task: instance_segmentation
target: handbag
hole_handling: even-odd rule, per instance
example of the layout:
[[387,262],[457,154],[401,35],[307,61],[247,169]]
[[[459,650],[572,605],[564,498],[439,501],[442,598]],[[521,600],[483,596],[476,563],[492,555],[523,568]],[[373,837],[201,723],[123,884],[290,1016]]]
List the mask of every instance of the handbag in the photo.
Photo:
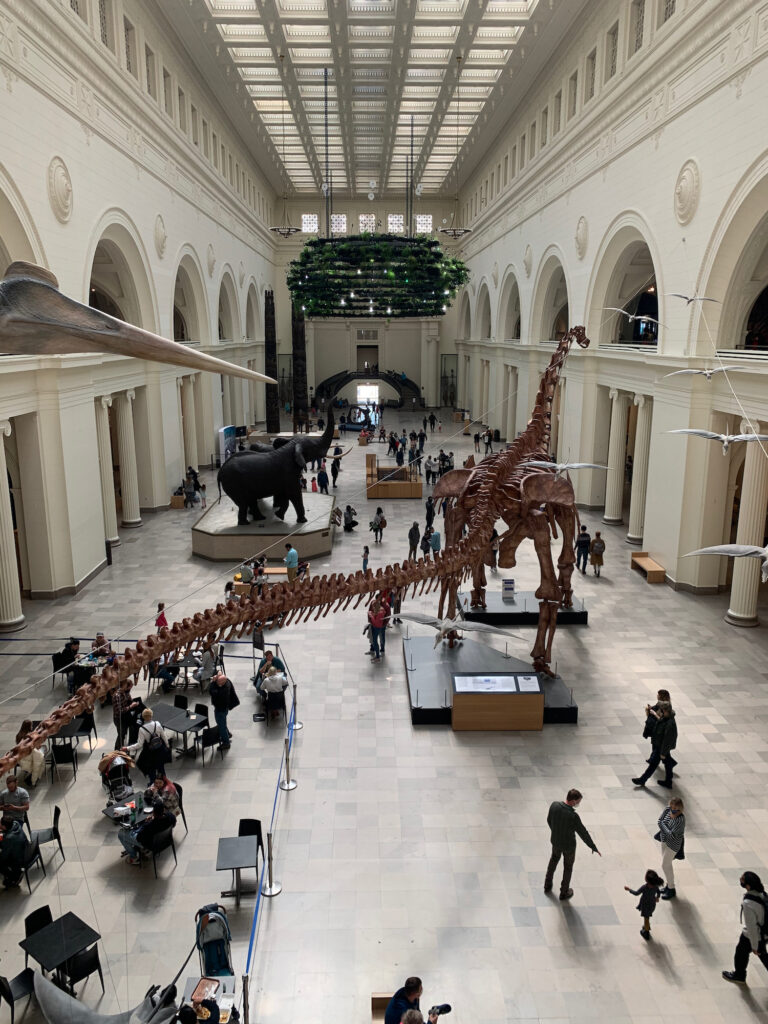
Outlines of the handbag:
[[387,527],[387,521],[385,517],[381,515],[380,519],[379,524],[380,529],[383,529]]

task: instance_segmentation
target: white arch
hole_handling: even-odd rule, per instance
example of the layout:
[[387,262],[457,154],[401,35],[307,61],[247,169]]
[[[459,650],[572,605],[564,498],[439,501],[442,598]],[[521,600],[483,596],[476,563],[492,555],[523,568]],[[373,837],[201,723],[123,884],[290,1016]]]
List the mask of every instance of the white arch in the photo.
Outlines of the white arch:
[[473,321],[472,336],[484,340],[493,338],[493,321],[490,297],[490,292],[487,280],[483,277],[478,288]]
[[558,244],[552,244],[542,254],[534,281],[533,300],[531,306],[528,335],[529,340],[534,343],[543,340],[550,340],[552,323],[557,312],[554,306],[559,300],[555,293],[558,285],[557,274],[561,270],[565,284],[565,298],[569,302],[572,293],[564,253]]
[[[587,291],[585,310],[585,323],[587,335],[595,346],[610,342],[615,332],[615,314],[605,313],[604,306],[622,306],[618,300],[620,281],[624,278],[628,264],[640,244],[644,245],[650,254],[652,266],[649,270],[648,280],[655,278],[659,311],[658,319],[664,324],[664,287],[661,272],[661,256],[647,221],[636,210],[625,210],[614,218],[604,234],[596,254]],[[663,333],[659,339],[663,343]]]
[[708,242],[696,282],[696,293],[718,299],[723,304],[707,303],[705,313],[701,308],[704,303],[692,303],[692,352],[711,353],[710,335],[718,348],[734,348],[739,340],[737,335],[761,287],[747,288],[747,281],[765,247],[768,218],[768,151],[765,151],[745,172],[727,200]]
[[259,289],[255,280],[252,276],[246,285],[246,301],[245,334],[248,340],[262,340],[264,335],[262,305],[260,300]]
[[157,333],[159,322],[158,302],[148,256],[139,232],[132,220],[124,211],[118,208],[108,208],[99,218],[91,233],[84,263],[82,301],[87,304],[96,251],[101,243],[107,245],[121,273],[121,284],[126,288],[127,306],[131,312],[123,311],[125,315],[139,321],[136,325]]
[[201,263],[197,253],[192,245],[185,243],[180,247],[175,256],[174,263],[176,270],[174,277],[174,292],[171,305],[175,304],[175,291],[180,272],[186,277],[194,304],[194,325],[187,323],[191,333],[191,340],[199,341],[203,345],[210,343],[210,313],[208,295],[204,283],[205,279]]
[[[214,336],[218,341],[218,312],[223,297],[226,301],[227,311],[230,321],[230,336],[226,340],[240,342],[243,337],[239,300],[233,272],[229,264],[224,264],[219,277],[215,308],[216,326]],[[227,324],[224,324],[225,334],[227,333]]]
[[502,280],[502,284],[499,294],[499,299],[495,321],[497,332],[500,336],[500,341],[520,337],[520,330],[517,335],[507,332],[508,309],[510,300],[516,293],[517,299],[517,311],[520,322],[520,329],[522,325],[522,304],[519,283],[519,276],[515,264],[510,264],[505,271]]
[[[24,260],[48,268],[48,263],[40,237],[26,204],[14,182],[0,162],[0,257],[0,261],[9,263],[18,260]],[[7,267],[3,264],[0,268],[0,277],[4,274]]]
[[469,290],[465,289],[462,295],[459,303],[458,332],[460,336],[459,340],[469,340],[472,335],[472,305]]

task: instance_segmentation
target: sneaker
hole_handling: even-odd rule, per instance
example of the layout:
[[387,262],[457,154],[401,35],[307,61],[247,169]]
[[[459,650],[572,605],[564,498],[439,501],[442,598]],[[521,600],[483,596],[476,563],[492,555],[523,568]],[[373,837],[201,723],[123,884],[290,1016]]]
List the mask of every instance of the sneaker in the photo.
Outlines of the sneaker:
[[644,940],[648,941],[650,938],[650,931],[643,929],[645,928],[640,928],[640,933]]
[[746,977],[742,978],[738,976],[732,971],[725,971],[725,970],[721,972],[721,976],[726,980],[736,983],[742,984],[746,984]]
[[553,887],[552,884],[547,885],[546,883],[543,890],[546,894],[547,893],[551,892]]
[[660,897],[664,900],[670,900],[676,898],[676,891],[674,888],[670,888],[666,887],[662,892]]
[[574,893],[573,889],[569,889],[565,892],[561,892],[559,898],[562,902],[570,899],[573,897]]
[[632,778],[631,781],[636,787],[645,787],[645,781],[639,777],[637,778]]
[[139,858],[129,857],[127,859],[127,863],[133,866],[139,866],[141,862]]
[[657,784],[663,787],[671,789],[673,787],[673,783],[671,781],[661,780],[657,780]]

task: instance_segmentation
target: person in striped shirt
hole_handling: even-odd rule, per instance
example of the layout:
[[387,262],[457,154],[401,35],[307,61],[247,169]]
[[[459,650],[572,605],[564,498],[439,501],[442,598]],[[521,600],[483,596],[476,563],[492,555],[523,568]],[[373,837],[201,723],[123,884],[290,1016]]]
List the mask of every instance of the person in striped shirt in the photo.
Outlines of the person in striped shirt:
[[674,870],[674,859],[683,859],[682,855],[684,839],[685,825],[684,804],[682,798],[674,797],[669,800],[669,805],[662,813],[658,820],[658,831],[655,837],[662,843],[662,872],[667,883],[661,894],[661,899],[668,900],[676,897]]

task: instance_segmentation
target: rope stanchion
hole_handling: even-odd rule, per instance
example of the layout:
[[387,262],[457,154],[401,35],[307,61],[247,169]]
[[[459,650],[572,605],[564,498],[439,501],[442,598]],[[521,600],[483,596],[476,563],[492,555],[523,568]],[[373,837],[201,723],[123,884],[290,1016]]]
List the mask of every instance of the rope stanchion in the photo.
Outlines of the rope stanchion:
[[296,780],[291,778],[290,769],[290,745],[287,737],[284,742],[285,744],[285,778],[279,782],[279,788],[284,791],[291,791],[298,787]]
[[293,731],[298,731],[304,728],[303,724],[304,723],[297,719],[296,715],[297,711],[297,685],[294,681],[293,686],[293,705],[292,722],[291,727]]
[[278,895],[282,890],[282,885],[274,880],[273,875],[273,858],[272,831],[267,833],[267,857],[268,885],[262,888],[262,894],[266,897],[273,897]]
[[249,976],[247,973],[242,976],[243,1004],[243,1020],[244,1024],[249,1024]]

